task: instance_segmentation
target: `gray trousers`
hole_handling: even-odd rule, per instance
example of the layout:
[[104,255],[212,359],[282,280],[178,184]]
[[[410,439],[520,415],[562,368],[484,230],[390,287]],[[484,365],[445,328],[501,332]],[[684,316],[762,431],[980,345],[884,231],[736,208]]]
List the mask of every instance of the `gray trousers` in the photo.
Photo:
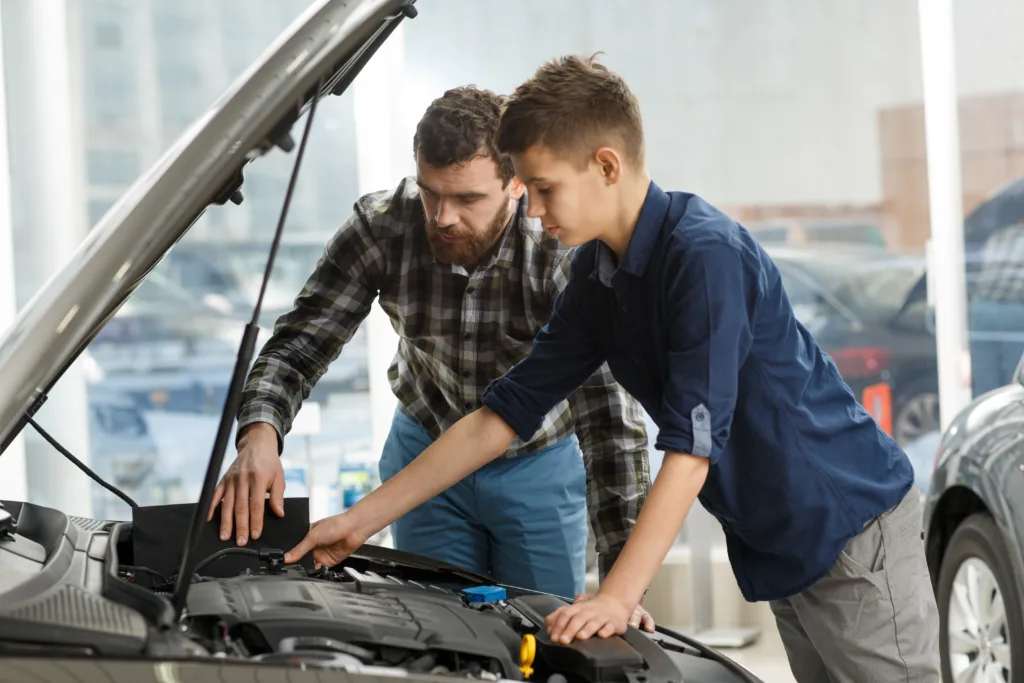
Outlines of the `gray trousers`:
[[920,535],[922,519],[922,500],[915,486],[900,503],[868,524],[862,533],[851,539],[828,574],[804,592],[771,604],[794,677],[800,683],[940,683],[939,618]]

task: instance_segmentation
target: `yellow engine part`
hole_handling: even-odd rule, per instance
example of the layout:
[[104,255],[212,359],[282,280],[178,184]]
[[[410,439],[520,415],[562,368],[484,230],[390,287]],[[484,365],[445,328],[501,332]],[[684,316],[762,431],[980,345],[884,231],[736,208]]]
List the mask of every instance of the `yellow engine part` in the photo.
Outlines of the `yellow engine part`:
[[532,675],[533,671],[532,665],[536,655],[536,642],[535,637],[531,634],[525,634],[522,639],[520,652],[521,660],[521,664],[520,668],[524,676],[528,678]]

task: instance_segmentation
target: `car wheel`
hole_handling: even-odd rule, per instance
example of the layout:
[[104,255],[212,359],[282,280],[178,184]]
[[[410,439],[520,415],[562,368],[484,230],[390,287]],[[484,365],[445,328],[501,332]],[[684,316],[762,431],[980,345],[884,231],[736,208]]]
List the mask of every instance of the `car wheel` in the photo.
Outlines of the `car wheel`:
[[941,565],[938,586],[938,606],[940,614],[940,651],[944,680],[959,683],[1002,681],[1013,683],[1024,683],[1024,638],[1020,600],[1006,545],[993,520],[986,514],[975,514],[965,520],[953,534]]
[[900,446],[905,446],[928,433],[939,430],[939,398],[937,393],[933,391],[925,391],[912,395],[898,407],[893,422],[893,437]]

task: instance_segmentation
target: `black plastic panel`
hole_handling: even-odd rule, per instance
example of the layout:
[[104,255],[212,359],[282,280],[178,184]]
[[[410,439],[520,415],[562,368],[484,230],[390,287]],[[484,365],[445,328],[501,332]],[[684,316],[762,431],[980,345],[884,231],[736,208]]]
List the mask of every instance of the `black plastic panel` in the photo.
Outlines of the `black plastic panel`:
[[[169,505],[140,507],[133,509],[133,527],[132,531],[134,564],[148,568],[168,577],[178,572],[195,503]],[[271,548],[287,551],[299,543],[309,530],[308,498],[286,497],[284,501],[285,517],[279,518],[265,503],[263,532],[260,539],[250,541],[246,547],[257,550]],[[260,566],[258,559],[243,555],[229,555],[203,569],[203,575],[218,578],[228,578],[240,575],[247,569],[258,570]],[[197,556],[200,560],[222,549],[236,546],[234,538],[225,542],[220,541],[220,508],[218,507],[212,520],[202,526]],[[299,564],[307,569],[313,570],[312,554],[308,554]]]

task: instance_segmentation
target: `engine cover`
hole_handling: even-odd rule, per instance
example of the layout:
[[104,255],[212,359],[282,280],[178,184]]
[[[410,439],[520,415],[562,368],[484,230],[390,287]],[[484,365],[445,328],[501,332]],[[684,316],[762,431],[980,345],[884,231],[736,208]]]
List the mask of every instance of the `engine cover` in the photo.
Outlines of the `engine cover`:
[[499,663],[502,675],[513,680],[521,678],[519,667],[520,638],[500,614],[468,608],[457,595],[439,590],[386,584],[376,586],[351,582],[337,583],[316,579],[282,576],[252,576],[196,584],[190,587],[187,604],[189,619],[211,618],[224,621],[232,631],[242,626],[258,631],[271,651],[282,652],[282,641],[294,642],[296,638],[326,638],[375,651],[387,647],[416,652],[440,651],[490,659]]

